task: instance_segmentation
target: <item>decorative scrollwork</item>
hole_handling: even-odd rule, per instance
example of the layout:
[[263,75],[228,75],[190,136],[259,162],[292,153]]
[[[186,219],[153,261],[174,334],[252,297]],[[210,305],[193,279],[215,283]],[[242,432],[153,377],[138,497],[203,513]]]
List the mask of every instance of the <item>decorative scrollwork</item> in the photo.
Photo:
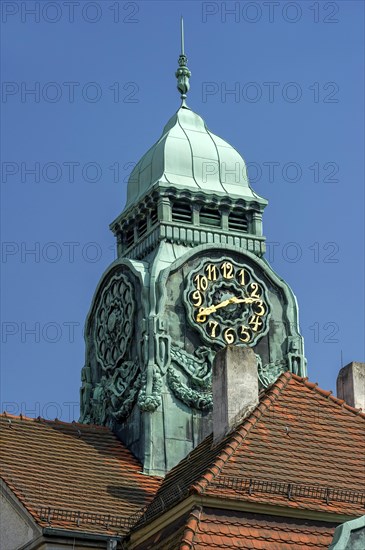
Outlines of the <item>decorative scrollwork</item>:
[[281,360],[263,365],[262,366],[262,361],[259,355],[255,353],[257,360],[258,378],[260,383],[263,388],[266,388],[275,382],[282,373],[287,370],[287,360]]
[[[211,378],[212,374],[212,365],[215,353],[209,347],[201,346],[195,351],[195,355],[190,354],[184,350],[171,345],[171,364],[167,371],[167,382],[174,395],[188,406],[201,410],[211,410],[212,406]],[[181,378],[176,370],[178,366],[185,376],[189,384],[188,386]]]
[[135,380],[132,386],[128,387],[128,391],[124,396],[123,394],[123,399],[117,411],[112,412],[112,417],[119,421],[124,420],[128,417],[132,409],[137,397],[138,392],[141,386],[142,377],[140,373]]
[[162,378],[160,374],[155,368],[153,374],[152,389],[151,393],[147,393],[147,375],[145,372],[142,377],[142,387],[139,394],[138,401],[138,405],[142,411],[147,412],[153,412],[160,406],[161,402],[161,394],[163,385]]
[[91,377],[91,370],[89,364],[87,364],[82,368],[81,375],[81,379],[82,385],[80,391],[80,403],[81,411],[80,422],[86,423],[90,423],[91,405],[92,388]]
[[155,338],[156,344],[156,362],[162,374],[165,374],[170,358],[170,353],[171,337],[166,334],[156,334]]
[[119,420],[122,420],[128,416],[136,399],[137,394],[141,384],[141,380],[139,360],[137,359],[134,361],[126,361],[116,368],[113,374],[110,378],[107,387],[109,401],[112,411],[111,416]]
[[131,338],[133,330],[133,316],[135,308],[135,302],[133,298],[133,289],[131,283],[124,274],[114,275],[104,290],[98,307],[96,312],[95,337],[96,356],[104,371],[107,371],[122,361]]
[[105,375],[103,375],[100,380],[100,381],[94,388],[92,398],[92,407],[90,413],[90,423],[100,424],[102,425],[106,423],[107,417],[107,406],[106,391],[107,379]]
[[103,375],[100,381],[95,387],[93,393],[91,410],[89,414],[89,418],[82,421],[86,422],[90,422],[98,424],[105,424],[112,418],[119,420],[123,420],[128,416],[136,401],[138,392],[141,385],[141,378],[139,362],[137,358],[135,361],[126,361],[116,368],[110,376]]

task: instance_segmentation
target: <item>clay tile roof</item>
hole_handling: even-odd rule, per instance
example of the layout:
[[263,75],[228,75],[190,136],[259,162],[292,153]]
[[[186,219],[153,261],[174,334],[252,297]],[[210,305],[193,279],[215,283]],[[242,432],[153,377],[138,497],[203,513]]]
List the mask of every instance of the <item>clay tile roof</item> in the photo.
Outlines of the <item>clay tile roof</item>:
[[348,515],[362,515],[365,502],[365,416],[360,410],[354,409],[307,380],[287,372],[282,374],[273,386],[262,395],[258,406],[237,428],[215,446],[211,434],[183,460],[167,474],[155,498],[147,508],[140,522],[145,522],[183,498],[190,492],[224,498]]
[[260,549],[265,550],[269,549],[292,550],[308,550],[327,549],[332,540],[334,530],[333,526],[320,522],[309,523],[304,521],[279,518],[272,516],[261,516],[236,512],[223,512],[206,509],[201,513],[199,522],[195,530],[193,543],[189,547],[181,545],[181,550],[226,549]]
[[330,523],[255,514],[237,511],[220,510],[205,508],[195,509],[183,518],[184,523],[182,527],[180,521],[174,524],[176,532],[171,536],[173,529],[170,525],[135,547],[135,550],[219,550],[236,549],[251,550],[255,549],[288,550],[323,550],[328,548],[333,538],[335,525]]
[[109,428],[81,424],[16,417],[4,414],[0,416],[0,454],[1,476],[4,481],[34,518],[38,524],[44,527],[53,527],[107,534],[125,534],[129,527],[129,517],[149,502],[159,486],[161,479],[141,474],[141,465],[132,454],[114,435]]

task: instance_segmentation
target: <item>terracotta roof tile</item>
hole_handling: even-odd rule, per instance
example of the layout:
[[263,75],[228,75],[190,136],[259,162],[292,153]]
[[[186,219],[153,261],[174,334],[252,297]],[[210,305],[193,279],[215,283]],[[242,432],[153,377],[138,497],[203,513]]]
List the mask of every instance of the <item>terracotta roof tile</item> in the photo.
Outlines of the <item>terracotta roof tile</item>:
[[190,492],[255,502],[352,515],[362,515],[365,501],[365,415],[308,381],[290,373],[283,373],[269,390],[262,395],[258,407],[231,433],[215,446],[211,434],[181,462],[167,474],[156,496],[141,521],[147,521],[159,511],[158,503],[168,502],[169,506]]
[[[163,550],[179,548],[179,550],[219,550],[236,549],[251,550],[255,549],[272,550],[320,550],[327,549],[332,540],[336,524],[322,522],[261,515],[236,511],[221,511],[211,508],[196,509],[183,518],[186,528],[181,528],[181,517],[177,524],[171,524],[143,543],[136,546],[134,550]],[[170,536],[175,525],[175,536]],[[167,538],[170,546],[165,546]],[[185,537],[188,530],[189,538]]]
[[[273,549],[278,548],[282,550],[291,549],[319,549],[328,548],[333,536],[334,526],[323,522],[311,522],[271,516],[264,516],[239,512],[220,512],[213,509],[204,509],[197,527],[192,549],[197,550],[201,548],[214,548],[218,549],[229,548],[235,548],[250,549],[254,548]],[[234,533],[230,532],[234,526]]]
[[122,444],[108,428],[74,423],[0,415],[0,460],[2,477],[5,482],[41,526],[46,526],[88,531],[98,533],[127,533],[129,526],[128,518],[149,502],[159,486],[161,479],[141,474],[141,465],[128,449]]

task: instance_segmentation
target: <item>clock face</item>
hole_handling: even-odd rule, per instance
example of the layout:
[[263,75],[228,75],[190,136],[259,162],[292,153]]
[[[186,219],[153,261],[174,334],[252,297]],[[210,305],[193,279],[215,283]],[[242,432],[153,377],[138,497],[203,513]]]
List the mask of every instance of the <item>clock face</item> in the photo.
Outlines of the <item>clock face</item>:
[[270,314],[270,308],[267,296],[267,288],[250,266],[240,264],[230,259],[223,258],[219,260],[206,260],[188,274],[184,296],[190,324],[197,329],[206,341],[224,346],[231,344],[253,346],[269,330],[268,322]]

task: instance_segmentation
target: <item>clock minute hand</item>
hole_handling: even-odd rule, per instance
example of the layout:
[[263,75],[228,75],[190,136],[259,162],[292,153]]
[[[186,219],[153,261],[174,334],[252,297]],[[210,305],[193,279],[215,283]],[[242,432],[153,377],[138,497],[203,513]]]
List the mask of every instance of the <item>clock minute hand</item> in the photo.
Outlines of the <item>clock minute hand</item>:
[[234,296],[228,301],[231,303],[252,303],[256,301],[258,301],[253,298],[239,298]]

